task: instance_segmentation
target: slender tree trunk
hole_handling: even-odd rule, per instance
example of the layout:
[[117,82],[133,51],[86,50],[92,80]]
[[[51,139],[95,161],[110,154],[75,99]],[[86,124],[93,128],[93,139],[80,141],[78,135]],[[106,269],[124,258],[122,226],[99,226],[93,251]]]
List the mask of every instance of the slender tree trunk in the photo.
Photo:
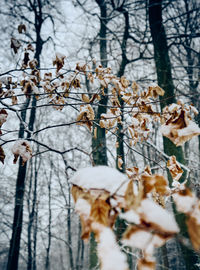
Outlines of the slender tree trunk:
[[[102,113],[106,113],[106,107],[108,99],[107,96],[107,89],[104,89],[104,91],[105,95],[101,95],[101,100],[99,101],[99,105],[97,109],[96,117],[97,121],[97,125],[94,124],[94,128],[96,128],[96,137],[97,138],[93,137],[92,142],[93,156],[93,160],[95,165],[107,165],[107,155],[106,140],[106,136],[105,129],[100,127],[99,124],[100,117]],[[107,15],[107,11],[106,2],[102,0],[95,0],[98,5],[100,9],[100,30],[99,34],[100,40],[100,54],[101,64],[104,68],[107,67],[107,48],[106,31]]]
[[[176,101],[174,94],[174,88],[171,71],[171,65],[168,50],[166,36],[165,31],[162,20],[162,0],[149,0],[149,20],[154,49],[154,56],[156,67],[158,85],[165,90],[165,95],[160,98],[161,108],[163,108],[168,105]],[[177,160],[183,164],[185,164],[185,161],[183,152],[182,147],[176,147],[169,139],[164,137],[163,139],[164,147],[164,151],[168,156],[175,155]],[[198,269],[198,267],[194,264],[198,262],[198,259],[195,253],[182,244],[180,244],[184,260],[185,260],[186,269]],[[174,207],[174,211],[176,219],[181,231],[181,233],[184,237],[188,237],[187,227],[185,221],[185,217],[183,214],[179,214]]]
[[[22,228],[23,216],[23,201],[24,195],[25,181],[26,169],[27,163],[25,163],[23,167],[22,165],[23,161],[20,157],[19,163],[19,167],[18,171],[16,184],[15,199],[14,217],[13,221],[12,230],[12,235],[10,243],[9,253],[8,257],[7,270],[18,269],[18,264],[20,245],[20,241]],[[26,118],[27,109],[29,105],[31,99],[27,98],[24,105],[21,115],[22,121],[25,122]],[[24,136],[24,127],[23,123],[20,123],[19,138],[23,138]]]
[[46,255],[45,270],[50,270],[50,256],[51,240],[51,227],[52,219],[51,202],[51,184],[52,172],[51,170],[50,176],[48,182],[48,209],[49,213],[48,230],[48,242],[46,250]]
[[[15,202],[14,215],[12,230],[12,237],[10,243],[9,255],[8,256],[7,270],[18,270],[18,265],[20,246],[20,242],[22,229],[23,219],[23,206],[25,186],[26,173],[27,163],[22,166],[22,159],[20,158],[16,184]],[[40,55],[42,50],[43,42],[40,35],[41,28],[43,20],[42,19],[42,9],[41,0],[37,0],[39,7],[39,13],[34,5],[30,6],[33,10],[35,17],[36,44],[36,48],[35,57],[38,62],[38,68],[40,63]],[[36,113],[36,107],[37,101],[34,95],[32,101],[32,106],[30,114],[29,122],[28,127],[30,131],[33,131]],[[21,117],[24,122],[26,119],[26,111],[29,105],[30,100],[31,99],[27,98]],[[24,138],[24,132],[25,130],[22,122],[20,124],[19,138]],[[28,133],[27,139],[31,137],[31,133]]]
[[[105,95],[101,95],[101,100],[99,101],[99,105],[97,109],[96,118],[97,120],[97,124],[94,123],[94,127],[96,130],[96,137],[93,136],[92,140],[93,158],[94,165],[107,165],[107,157],[106,136],[105,129],[100,127],[99,124],[100,117],[102,113],[106,113],[106,107],[108,99],[107,95],[109,90],[105,89],[104,90]],[[107,67],[107,42],[106,38],[107,38],[106,32],[107,16],[107,8],[106,1],[102,0],[96,0],[97,5],[98,4],[100,11],[100,30],[99,34],[100,40],[100,54],[101,64],[103,68]],[[94,238],[94,237],[93,233],[90,240],[90,264],[89,269],[92,269],[97,266],[98,260],[96,252],[96,242]]]

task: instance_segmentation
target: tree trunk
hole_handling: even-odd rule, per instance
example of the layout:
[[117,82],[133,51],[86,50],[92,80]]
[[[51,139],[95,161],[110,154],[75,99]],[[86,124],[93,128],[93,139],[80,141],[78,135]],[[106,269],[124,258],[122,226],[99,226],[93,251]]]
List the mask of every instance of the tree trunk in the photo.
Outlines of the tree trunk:
[[[12,237],[10,243],[9,253],[8,257],[7,270],[18,270],[18,265],[20,246],[20,242],[22,229],[23,217],[23,206],[25,186],[26,173],[27,163],[22,166],[22,159],[20,158],[16,184],[15,202],[14,215],[12,230]],[[38,0],[39,11],[37,12],[36,6],[31,6],[33,13],[34,11],[35,19],[36,43],[36,48],[35,57],[38,62],[38,68],[40,63],[40,55],[42,50],[43,42],[40,35],[41,27],[43,22],[42,19],[42,9],[41,0]],[[34,95],[32,98],[32,106],[30,114],[29,122],[28,127],[30,131],[33,131],[36,113],[36,107],[37,101]],[[31,99],[27,98],[21,117],[24,122],[26,119],[26,111],[29,105],[30,100]],[[25,129],[24,128],[23,123],[20,123],[19,138],[24,138],[24,133]],[[27,136],[27,140],[31,135],[30,133]]]
[[[154,56],[156,68],[158,84],[161,87],[165,90],[165,95],[162,97],[160,97],[161,109],[168,105],[176,101],[174,94],[174,88],[171,71],[171,65],[168,50],[166,36],[165,31],[162,20],[162,0],[149,0],[149,20],[154,49]],[[183,152],[182,147],[176,147],[169,139],[164,137],[163,140],[164,147],[164,151],[168,156],[175,155],[177,160],[183,164],[185,164],[184,156]],[[181,248],[183,257],[185,261],[186,269],[198,269],[198,267],[194,264],[198,262],[198,258],[196,254],[181,243],[180,244]],[[174,213],[182,235],[188,238],[187,227],[185,221],[185,217],[183,214],[179,214],[174,207]],[[182,178],[184,179],[184,174]]]
[[[104,93],[106,94],[101,96],[101,100],[99,101],[99,105],[97,109],[96,117],[97,121],[97,124],[94,123],[94,128],[96,128],[96,137],[93,136],[92,140],[93,158],[94,165],[107,165],[107,157],[106,136],[105,129],[100,127],[99,124],[100,117],[102,113],[106,113],[106,107],[108,99],[107,95],[109,90],[105,89],[104,88]],[[101,64],[103,68],[107,67],[107,44],[106,35],[107,13],[107,9],[106,2],[103,0],[96,0],[97,5],[98,4],[100,11],[100,30],[99,34],[100,40],[100,54]],[[91,269],[95,268],[98,262],[98,260],[96,252],[96,242],[94,238],[94,235],[92,235],[90,241],[90,264],[89,269]]]
[[[102,113],[106,113],[106,107],[108,99],[107,96],[107,89],[104,89],[104,91],[105,95],[102,95],[97,110],[96,117],[97,121],[97,125],[94,124],[94,128],[97,128],[96,137],[97,138],[93,137],[92,141],[93,157],[94,165],[107,165],[107,157],[106,138],[105,129],[100,127],[99,124],[100,117]],[[106,37],[107,9],[105,1],[101,0],[95,0],[98,5],[100,9],[100,30],[99,34],[100,40],[100,54],[101,64],[103,68],[107,67],[107,42]]]

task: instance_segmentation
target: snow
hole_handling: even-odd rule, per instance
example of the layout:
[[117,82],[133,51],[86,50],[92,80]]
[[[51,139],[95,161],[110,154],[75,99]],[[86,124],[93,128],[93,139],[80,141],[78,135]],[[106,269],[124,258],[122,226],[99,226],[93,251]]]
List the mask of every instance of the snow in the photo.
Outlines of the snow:
[[129,222],[132,223],[136,224],[140,224],[140,218],[138,214],[133,210],[129,210],[129,211],[120,214],[120,218],[124,219]]
[[128,270],[128,266],[126,260],[126,256],[125,254],[121,252],[120,247],[117,245],[114,233],[112,231],[110,228],[104,228],[100,234],[98,247],[97,248],[98,255],[100,259],[101,263],[101,270]]
[[195,134],[197,135],[200,134],[200,129],[196,123],[190,120],[189,123],[190,124],[186,127],[182,129],[178,130],[178,136],[189,136],[194,133]]
[[185,213],[187,213],[191,211],[193,204],[194,206],[195,200],[195,196],[184,196],[177,193],[173,194],[173,196],[174,200],[178,211]]
[[125,245],[132,247],[139,248],[143,250],[145,250],[146,247],[153,237],[151,233],[142,229],[139,229],[137,230],[131,234],[130,238],[122,240],[122,243]]
[[81,198],[79,198],[76,203],[75,206],[75,211],[81,215],[86,216],[84,217],[89,217],[91,209],[91,205],[85,200]]
[[120,172],[116,169],[105,166],[98,166],[94,167],[88,167],[78,170],[70,180],[71,183],[87,190],[92,189],[102,189],[114,194],[122,196],[125,194],[126,188],[129,181],[129,180],[126,175]]
[[179,229],[173,215],[172,215],[166,210],[160,206],[156,203],[149,199],[144,199],[141,203],[140,211],[140,215],[143,220],[148,223],[150,223],[156,227],[164,231],[164,232],[173,233],[178,233],[179,231]]
[[184,144],[185,142],[189,140],[194,136],[196,136],[200,134],[200,129],[196,123],[191,120],[189,120],[188,124],[186,127],[179,129],[177,128],[175,124],[171,123],[167,125],[165,125],[165,124],[161,126],[161,133],[165,136],[169,138],[174,142],[176,146],[180,146]]

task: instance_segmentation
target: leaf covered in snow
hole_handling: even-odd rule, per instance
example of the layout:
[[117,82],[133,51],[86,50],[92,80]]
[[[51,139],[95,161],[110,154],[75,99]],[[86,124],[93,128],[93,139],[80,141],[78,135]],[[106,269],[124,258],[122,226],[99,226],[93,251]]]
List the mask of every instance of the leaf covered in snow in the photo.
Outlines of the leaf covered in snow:
[[161,131],[163,135],[164,136],[169,138],[176,146],[180,146],[184,144],[187,141],[191,139],[191,138],[200,134],[200,129],[197,125],[196,123],[191,120],[190,110],[192,110],[189,106],[189,108],[183,104],[179,102],[178,104],[172,104],[169,106],[165,107],[163,111],[164,117],[164,123],[161,127]]
[[32,156],[32,151],[29,143],[25,140],[19,140],[17,141],[16,141],[12,148],[12,151],[14,155],[14,159],[13,162],[15,165],[17,161],[19,156],[22,158],[23,164],[24,166],[24,163],[28,161]]

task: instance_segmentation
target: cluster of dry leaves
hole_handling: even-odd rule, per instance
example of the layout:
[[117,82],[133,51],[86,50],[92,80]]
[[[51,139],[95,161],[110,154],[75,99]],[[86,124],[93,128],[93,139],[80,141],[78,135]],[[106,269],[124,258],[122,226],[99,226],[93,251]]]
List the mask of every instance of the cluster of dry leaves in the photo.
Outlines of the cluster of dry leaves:
[[[121,240],[121,244],[141,249],[143,256],[138,261],[138,270],[155,269],[154,249],[165,244],[167,240],[177,234],[179,230],[173,215],[165,209],[165,201],[169,196],[173,197],[177,210],[186,214],[189,233],[194,249],[200,250],[200,202],[196,197],[185,185],[180,183],[179,180],[183,172],[173,155],[166,163],[173,179],[172,188],[169,187],[167,179],[163,175],[153,174],[148,166],[142,173],[135,167],[126,169],[127,177],[111,168],[103,167],[86,168],[84,172],[80,170],[71,180],[72,186],[72,193],[75,203],[75,207],[80,216],[82,227],[82,238],[87,240],[93,230],[98,244],[98,253],[102,269],[107,270],[113,269],[106,258],[113,257],[117,262],[114,269],[127,270],[128,266],[125,258],[115,238],[113,227],[118,216],[125,220],[129,224]],[[165,108],[162,113],[156,111],[156,106],[152,104],[158,97],[164,95],[164,90],[157,86],[151,86],[146,90],[140,91],[136,82],[130,82],[124,77],[119,78],[111,73],[111,69],[98,66],[93,73],[90,66],[77,64],[73,76],[66,78],[62,72],[65,62],[65,56],[58,53],[52,63],[56,68],[56,79],[50,71],[42,76],[37,68],[37,63],[35,59],[30,60],[30,52],[34,50],[30,44],[25,48],[22,69],[30,69],[30,73],[24,73],[24,77],[19,84],[24,95],[28,99],[33,93],[38,99],[40,95],[39,88],[48,96],[50,102],[57,110],[62,110],[72,89],[78,90],[83,87],[81,81],[81,76],[86,77],[89,82],[97,88],[96,92],[88,94],[84,93],[79,94],[82,103],[77,118],[77,124],[85,126],[93,133],[93,122],[96,121],[93,107],[94,103],[99,101],[105,94],[105,89],[109,89],[110,93],[108,103],[109,108],[106,113],[100,115],[99,124],[101,128],[105,128],[106,132],[116,132],[118,123],[122,123],[122,114],[124,114],[123,120],[124,130],[127,134],[130,145],[146,140],[151,130],[151,121],[160,121],[162,134],[167,137],[177,146],[182,145],[192,137],[200,134],[200,129],[192,120],[191,114],[197,114],[197,110],[191,105],[186,105],[180,101]],[[0,97],[10,97],[14,106],[18,102],[14,90],[18,85],[10,76],[0,79]],[[31,158],[32,152],[29,142],[25,140],[17,140],[12,149],[14,156],[14,163],[16,163],[19,156],[26,162]],[[5,109],[0,109],[0,129],[6,121],[8,114]],[[11,47],[16,54],[21,45],[14,37],[11,41]],[[4,149],[0,145],[0,161],[4,163],[5,156]],[[97,177],[102,177],[102,170],[108,170],[107,178],[97,181]],[[22,24],[18,29],[20,34],[27,30]],[[108,248],[107,238],[110,239],[110,248]],[[122,165],[119,159],[119,167]],[[123,101],[123,111],[121,106]]]
[[[116,240],[113,227],[118,216],[123,219],[129,224],[121,240],[122,245],[140,249],[142,252],[142,256],[138,261],[138,270],[153,270],[156,266],[156,262],[154,256],[154,249],[160,247],[165,244],[168,239],[172,238],[175,234],[179,233],[179,228],[172,213],[165,209],[165,203],[166,199],[172,196],[176,205],[177,210],[186,214],[188,229],[191,241],[195,250],[200,251],[200,202],[194,194],[185,185],[180,183],[179,180],[182,175],[183,171],[177,162],[175,156],[171,156],[167,163],[167,166],[173,179],[173,184],[170,189],[168,181],[163,175],[156,174],[152,174],[150,168],[146,167],[142,173],[137,167],[127,168],[127,178],[121,173],[105,166],[100,166],[81,169],[71,178],[72,188],[71,192],[75,202],[75,208],[80,217],[82,228],[82,239],[88,240],[91,232],[95,232],[95,237],[98,243],[97,250],[101,265],[101,269],[106,270],[114,269],[127,270],[128,266],[124,259],[124,255],[121,251]],[[111,237],[113,254],[108,256],[121,258],[121,265],[117,262],[117,268],[112,261],[107,265],[106,249],[104,234]],[[102,176],[102,171],[108,176]]]

